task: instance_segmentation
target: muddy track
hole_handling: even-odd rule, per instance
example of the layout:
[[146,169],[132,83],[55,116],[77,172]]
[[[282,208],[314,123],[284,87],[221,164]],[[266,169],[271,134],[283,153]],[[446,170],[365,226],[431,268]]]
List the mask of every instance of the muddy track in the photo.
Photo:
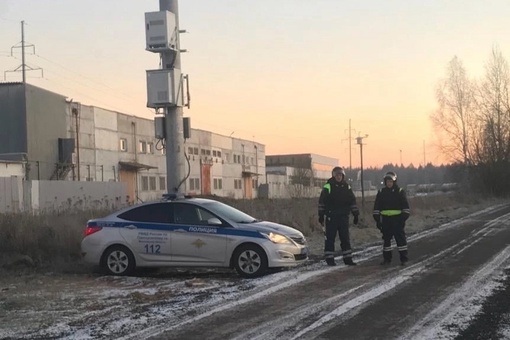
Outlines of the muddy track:
[[393,339],[409,330],[447,297],[481,266],[506,248],[510,236],[509,219],[510,207],[502,209],[422,234],[410,240],[411,263],[405,268],[396,263],[384,268],[378,264],[380,258],[369,258],[375,252],[369,249],[365,254],[368,258],[356,267],[347,268],[343,266],[325,269],[321,274],[243,304],[195,316],[178,324],[164,328],[148,330],[147,336],[153,334],[153,339],[169,339],[198,338],[205,333],[208,339],[267,339],[271,338],[288,339],[337,339],[340,335],[344,338],[369,339]]

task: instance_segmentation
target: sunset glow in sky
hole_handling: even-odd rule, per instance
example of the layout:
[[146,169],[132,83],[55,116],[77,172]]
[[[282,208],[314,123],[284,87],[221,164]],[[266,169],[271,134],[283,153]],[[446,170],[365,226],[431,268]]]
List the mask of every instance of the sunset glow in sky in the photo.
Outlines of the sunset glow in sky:
[[[429,116],[437,107],[435,93],[439,80],[445,77],[447,63],[457,54],[472,78],[481,78],[493,45],[498,45],[506,59],[510,59],[510,25],[507,18],[510,8],[508,0],[481,1],[473,0],[385,0],[350,1],[344,0],[179,0],[180,28],[190,32],[181,36],[181,48],[190,51],[181,55],[182,72],[190,76],[191,110],[184,109],[185,116],[189,116],[193,127],[229,136],[255,140],[266,145],[266,154],[293,153],[315,153],[340,159],[340,165],[349,166],[349,119],[352,137],[369,135],[363,142],[364,166],[381,166],[387,163],[421,164],[425,161],[439,164],[446,161],[439,155]],[[145,70],[159,68],[159,55],[145,51],[144,13],[159,10],[159,0],[86,0],[0,0],[0,76],[21,64],[20,48],[14,50],[14,57],[10,57],[11,47],[21,42],[20,21],[25,20],[25,40],[36,47],[35,54],[27,55],[27,65],[44,68],[44,77],[37,71],[28,72],[28,83],[68,96],[75,101],[150,118],[155,114],[146,107]],[[360,165],[359,146],[352,140],[352,167]],[[21,74],[8,72],[6,81],[20,81]]]

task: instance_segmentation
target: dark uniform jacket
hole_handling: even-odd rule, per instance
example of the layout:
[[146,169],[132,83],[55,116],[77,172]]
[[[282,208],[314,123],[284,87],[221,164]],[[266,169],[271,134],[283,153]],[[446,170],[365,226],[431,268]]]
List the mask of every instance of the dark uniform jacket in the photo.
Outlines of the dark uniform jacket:
[[409,217],[410,213],[409,204],[405,192],[406,191],[394,184],[392,188],[383,187],[377,194],[374,205],[373,216],[376,221],[380,221],[380,216],[394,216],[401,215],[404,221]]
[[350,186],[346,181],[337,182],[333,176],[327,182],[322,189],[319,200],[318,211],[319,216],[329,215],[327,216],[336,215],[347,215],[352,212],[354,215],[358,215],[359,211],[356,204],[356,199]]

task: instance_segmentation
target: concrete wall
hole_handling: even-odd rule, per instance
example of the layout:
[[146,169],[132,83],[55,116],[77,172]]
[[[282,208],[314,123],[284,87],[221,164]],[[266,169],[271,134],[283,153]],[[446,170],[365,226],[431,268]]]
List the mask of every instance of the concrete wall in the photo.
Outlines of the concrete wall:
[[22,177],[17,177],[13,176],[11,177],[0,177],[0,213],[8,213],[19,212],[23,210],[23,186]]
[[15,162],[1,161],[0,159],[0,177],[9,177],[14,176],[22,178],[24,178],[25,172],[25,170],[24,163],[20,162]]
[[[39,166],[40,179],[50,179],[55,169],[55,165],[58,161],[58,138],[67,138],[67,125],[66,116],[67,104],[64,96],[27,84],[26,85],[26,104],[28,151],[28,161],[40,161]],[[36,178],[37,174],[35,167],[31,167],[29,178]]]
[[27,153],[27,130],[25,108],[25,93],[23,84],[8,83],[0,84],[0,159],[14,159],[19,160],[22,158],[16,157],[7,157],[10,156],[1,154],[13,154],[18,153],[22,155]]
[[[267,192],[264,193],[266,198],[290,198],[309,197],[307,198],[319,197],[322,188],[299,185],[294,185],[290,184],[290,178],[288,172],[292,173],[293,168],[287,167],[271,167],[271,171],[276,173],[267,173]],[[277,173],[278,169],[280,173]]]
[[121,182],[88,182],[66,181],[26,181],[24,184],[24,194],[25,208],[37,211],[60,211],[68,209],[81,209],[104,208],[117,209],[126,205],[127,199],[127,192],[126,185]]

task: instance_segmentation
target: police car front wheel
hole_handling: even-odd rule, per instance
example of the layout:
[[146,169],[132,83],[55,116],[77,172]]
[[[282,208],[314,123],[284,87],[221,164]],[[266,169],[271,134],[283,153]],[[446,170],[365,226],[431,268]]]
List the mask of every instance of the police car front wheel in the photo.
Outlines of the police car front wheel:
[[234,255],[234,266],[238,274],[243,277],[248,278],[257,277],[262,275],[266,273],[268,267],[268,263],[267,256],[262,248],[256,245],[244,245],[237,249]]

